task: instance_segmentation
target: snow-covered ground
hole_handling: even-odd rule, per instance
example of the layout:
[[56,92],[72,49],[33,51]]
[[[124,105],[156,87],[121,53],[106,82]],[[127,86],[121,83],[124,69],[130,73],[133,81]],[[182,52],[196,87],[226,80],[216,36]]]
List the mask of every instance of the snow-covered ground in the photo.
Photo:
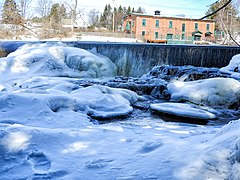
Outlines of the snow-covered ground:
[[[141,41],[135,38],[124,38],[116,37],[100,36],[84,35],[84,34],[80,36],[76,36],[64,38],[57,38],[43,39],[40,40],[44,41],[83,41],[106,42],[130,42],[128,43],[135,42],[141,42]],[[23,41],[38,41],[41,39],[39,39],[34,36],[27,37],[23,36],[22,36],[19,38]],[[9,42],[9,39],[5,39],[8,40]]]
[[[198,179],[240,179],[240,120],[235,120],[224,126],[206,126],[162,121],[160,117],[143,116],[138,119],[130,120],[114,121],[115,118],[124,117],[133,112],[133,104],[144,99],[144,98],[129,90],[89,84],[84,86],[80,83],[84,78],[114,76],[115,66],[110,59],[84,50],[67,47],[60,45],[36,44],[34,45],[25,45],[5,58],[0,58],[0,179],[8,180],[17,179],[100,179]],[[166,108],[172,110],[177,107],[180,114],[185,111],[185,114],[197,115],[199,111],[197,106],[201,105],[203,109],[201,112],[215,118],[215,111],[208,106],[221,106],[225,108],[239,99],[240,86],[237,80],[226,78],[215,78],[205,80],[189,82],[172,82],[167,86],[173,101],[189,101],[188,105],[177,103],[173,106],[170,102]],[[112,118],[110,123],[99,124],[96,119]],[[162,108],[162,104],[151,104],[157,109]],[[189,105],[195,102],[198,105]],[[195,95],[200,93],[201,97]]]

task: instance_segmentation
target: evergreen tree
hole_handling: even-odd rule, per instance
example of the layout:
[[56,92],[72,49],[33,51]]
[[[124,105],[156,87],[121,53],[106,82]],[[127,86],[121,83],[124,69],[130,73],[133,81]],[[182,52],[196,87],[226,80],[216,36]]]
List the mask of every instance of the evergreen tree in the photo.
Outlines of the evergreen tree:
[[110,30],[112,29],[112,8],[110,4],[109,4],[105,6],[104,11],[101,15],[100,18],[100,26],[103,27],[104,27]]
[[67,18],[66,8],[65,8],[64,4],[62,4],[59,11],[60,11],[60,14],[61,18]]
[[67,14],[66,16],[66,9],[63,4],[62,6],[61,4],[61,7],[59,3],[54,3],[56,4],[53,4],[50,11],[50,15],[49,15],[51,27],[54,27],[52,28],[56,29],[60,28],[62,18],[66,18]]
[[135,12],[143,14],[145,10],[144,9],[144,8],[139,7],[137,11]]
[[13,0],[5,0],[3,7],[2,18],[2,22],[8,24],[21,24],[22,22],[22,17],[21,17],[17,8],[16,2]]
[[135,13],[135,8],[133,6],[132,11],[132,13]]
[[121,5],[120,5],[117,10],[116,7],[114,11],[115,13],[115,28],[116,30],[120,30],[121,29],[123,14],[123,9]]
[[131,13],[132,11],[131,7],[129,6],[128,5],[127,12],[126,11],[127,15]]

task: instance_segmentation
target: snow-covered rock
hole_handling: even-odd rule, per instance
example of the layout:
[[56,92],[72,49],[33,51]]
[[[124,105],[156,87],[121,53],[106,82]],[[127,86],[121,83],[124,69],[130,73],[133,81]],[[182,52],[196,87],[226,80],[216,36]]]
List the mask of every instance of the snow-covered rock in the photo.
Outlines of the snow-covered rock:
[[[20,81],[15,81],[2,87],[4,89],[0,94],[0,121],[7,121],[10,123],[15,123],[36,125],[37,121],[43,121],[52,119],[51,125],[53,125],[56,119],[60,121],[75,121],[77,117],[84,120],[80,122],[76,122],[78,125],[85,124],[89,121],[87,117],[89,116],[93,118],[103,119],[129,115],[128,114],[133,111],[132,104],[138,100],[139,96],[134,92],[124,89],[117,89],[99,85],[97,85],[86,87],[82,87],[75,84],[74,79],[70,79],[57,77],[34,77],[29,79]],[[67,114],[74,117],[64,120],[62,114]],[[63,123],[58,123],[58,125],[65,124]],[[43,118],[44,115],[48,118]]]
[[220,71],[221,73],[225,73],[231,75],[231,77],[238,79],[240,79],[240,54],[233,56],[228,66],[221,68]]
[[179,101],[189,101],[193,103],[206,105],[211,106],[221,106],[226,107],[228,108],[236,103],[238,103],[240,99],[240,82],[234,79],[230,78],[210,78],[212,79],[198,80],[199,81],[186,82],[176,81],[171,83],[167,85],[168,90],[171,95],[172,100]]
[[26,44],[21,47],[17,50],[6,57],[1,59],[0,64],[0,74],[5,78],[9,78],[9,76],[17,76],[21,75],[30,76],[38,75],[57,76],[82,77],[94,78],[105,77],[110,77],[116,75],[116,67],[114,63],[108,58],[103,56],[98,56],[85,50],[77,48],[71,47],[66,47],[61,44],[56,44],[39,43],[35,44]]
[[212,113],[207,111],[195,105],[183,103],[172,103],[168,102],[170,103],[163,103],[151,104],[150,107],[153,110],[157,112],[173,115],[183,117],[197,119],[206,119],[204,120],[210,119],[214,119],[217,117]]

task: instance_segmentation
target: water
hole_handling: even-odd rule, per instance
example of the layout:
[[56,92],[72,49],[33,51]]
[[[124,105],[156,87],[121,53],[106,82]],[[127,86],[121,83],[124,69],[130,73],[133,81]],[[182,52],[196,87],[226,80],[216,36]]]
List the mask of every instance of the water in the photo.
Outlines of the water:
[[[124,43],[84,42],[77,42],[61,42],[68,46],[72,46],[94,51],[110,58],[117,66],[117,75],[124,76],[139,77],[148,72],[156,65],[170,65],[181,66],[190,65],[198,67],[222,67],[227,66],[233,55],[240,54],[240,47],[219,46],[179,45],[162,45],[156,44],[134,43]],[[4,49],[8,53],[15,51],[18,47],[26,43],[21,41],[20,42],[12,41],[10,42],[6,41],[2,41],[0,44],[0,49]],[[47,42],[53,44],[58,42]],[[38,43],[36,42],[30,42],[33,43]]]

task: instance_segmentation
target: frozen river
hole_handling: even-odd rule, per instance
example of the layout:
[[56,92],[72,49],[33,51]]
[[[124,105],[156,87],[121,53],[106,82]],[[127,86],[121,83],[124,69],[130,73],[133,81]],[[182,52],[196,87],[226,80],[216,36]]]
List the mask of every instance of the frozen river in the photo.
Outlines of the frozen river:
[[13,52],[6,57],[0,58],[0,179],[91,179],[226,179],[240,179],[240,130],[239,112],[240,92],[239,72],[240,55],[234,56],[228,66],[220,68],[208,68],[189,66],[157,66],[139,77],[130,77],[118,76],[119,65],[112,59],[99,53],[95,50],[88,51],[83,49],[71,47],[61,44],[37,43],[33,44],[26,44]]

